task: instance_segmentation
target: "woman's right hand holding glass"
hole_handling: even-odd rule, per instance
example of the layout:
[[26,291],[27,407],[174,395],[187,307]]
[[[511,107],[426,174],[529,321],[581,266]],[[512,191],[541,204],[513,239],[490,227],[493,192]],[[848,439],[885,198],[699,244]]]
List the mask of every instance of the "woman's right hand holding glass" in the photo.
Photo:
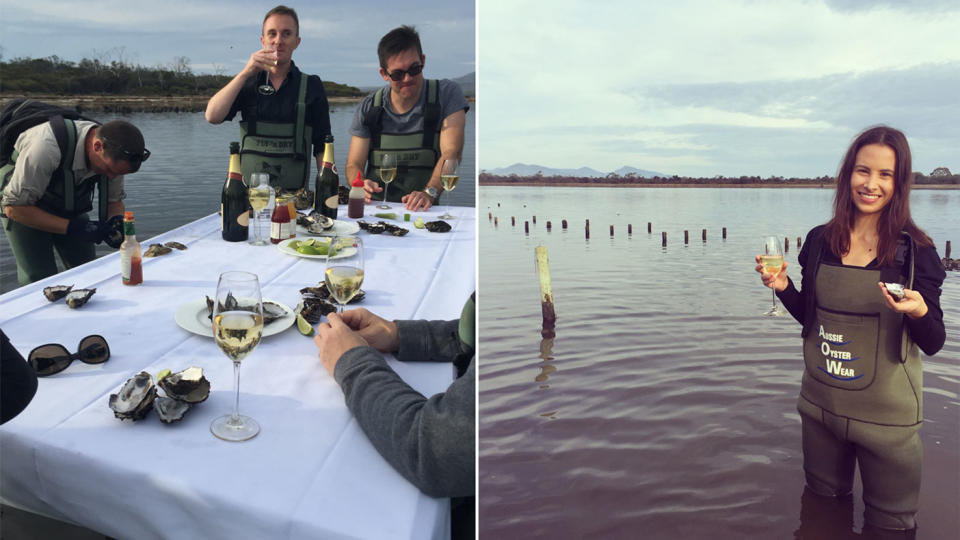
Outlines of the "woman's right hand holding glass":
[[755,271],[761,274],[761,280],[764,286],[771,288],[780,293],[787,288],[789,282],[786,270],[788,265],[787,261],[783,261],[782,265],[778,273],[774,273],[766,272],[760,254],[755,257],[756,264]]

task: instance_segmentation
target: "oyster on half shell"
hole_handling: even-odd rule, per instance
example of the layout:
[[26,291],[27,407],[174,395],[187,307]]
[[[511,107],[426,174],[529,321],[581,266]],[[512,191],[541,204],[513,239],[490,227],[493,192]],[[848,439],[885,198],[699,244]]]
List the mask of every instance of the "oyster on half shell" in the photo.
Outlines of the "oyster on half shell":
[[334,220],[318,212],[314,211],[307,215],[299,215],[297,218],[297,224],[303,226],[309,233],[318,234],[333,227],[334,225]]
[[160,420],[165,423],[170,423],[181,420],[185,414],[191,407],[191,403],[167,397],[157,397],[154,401],[154,407]]
[[191,367],[176,373],[173,373],[159,380],[158,384],[168,397],[170,398],[189,403],[198,403],[206,400],[209,395],[210,389],[210,382],[204,377],[202,368],[198,367]]
[[144,418],[151,409],[156,395],[156,387],[150,374],[143,371],[125,382],[117,394],[111,394],[109,398],[109,405],[117,418],[124,419],[138,420]]
[[91,289],[79,289],[73,290],[66,295],[65,303],[71,308],[78,308],[84,305],[93,295],[97,290],[93,288]]
[[52,286],[43,288],[43,293],[48,300],[52,302],[56,301],[65,296],[70,292],[73,287],[73,285],[69,286]]

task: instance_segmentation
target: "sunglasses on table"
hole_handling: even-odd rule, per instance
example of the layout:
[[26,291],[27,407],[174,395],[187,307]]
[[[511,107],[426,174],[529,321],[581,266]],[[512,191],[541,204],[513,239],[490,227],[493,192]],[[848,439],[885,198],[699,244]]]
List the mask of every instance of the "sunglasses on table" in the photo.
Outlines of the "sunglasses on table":
[[80,341],[77,352],[72,354],[62,344],[47,344],[36,347],[29,353],[28,363],[34,370],[37,376],[49,376],[64,370],[76,359],[88,364],[100,364],[106,362],[110,357],[110,350],[105,338],[99,335],[90,335]]
[[387,73],[391,80],[398,82],[403,80],[404,76],[408,74],[412,77],[419,75],[423,69],[423,65],[419,64],[414,64],[406,70],[396,70],[392,72]]

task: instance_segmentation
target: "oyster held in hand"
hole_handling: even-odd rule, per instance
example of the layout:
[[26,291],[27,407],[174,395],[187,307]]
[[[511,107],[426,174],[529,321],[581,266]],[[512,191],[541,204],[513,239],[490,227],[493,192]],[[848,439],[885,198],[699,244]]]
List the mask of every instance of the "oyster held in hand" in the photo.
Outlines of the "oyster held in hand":
[[111,394],[109,398],[109,405],[117,418],[124,419],[138,420],[144,418],[151,409],[156,395],[156,387],[150,374],[142,371],[123,385],[118,394]]

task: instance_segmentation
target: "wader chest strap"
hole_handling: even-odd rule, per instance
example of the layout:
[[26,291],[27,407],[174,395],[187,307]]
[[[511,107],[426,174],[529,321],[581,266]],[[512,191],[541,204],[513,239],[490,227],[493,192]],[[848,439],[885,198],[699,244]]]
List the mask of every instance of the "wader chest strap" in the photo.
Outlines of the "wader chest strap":
[[77,137],[76,127],[73,121],[65,119],[61,116],[54,116],[50,121],[51,127],[58,144],[61,154],[59,166],[50,182],[56,181],[58,175],[63,179],[64,207],[66,212],[72,214],[75,210],[75,179],[72,167],[76,147]]
[[307,153],[305,146],[304,135],[304,131],[306,107],[305,101],[308,77],[300,72],[299,79],[298,99],[296,107],[295,139],[294,144],[295,153],[306,157]]
[[423,113],[424,117],[423,148],[433,148],[435,135],[439,129],[441,112],[440,104],[438,102],[438,80],[428,80],[427,101],[425,105]]

